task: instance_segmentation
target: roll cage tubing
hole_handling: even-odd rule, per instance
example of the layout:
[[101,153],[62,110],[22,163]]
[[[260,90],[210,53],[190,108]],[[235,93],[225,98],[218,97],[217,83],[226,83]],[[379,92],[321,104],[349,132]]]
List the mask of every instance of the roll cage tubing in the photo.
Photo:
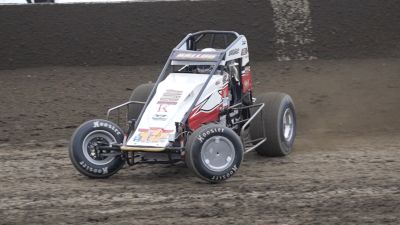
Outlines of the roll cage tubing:
[[[213,68],[206,81],[190,107],[182,120],[181,123],[187,125],[188,119],[190,114],[196,105],[202,94],[209,83],[212,77],[215,73],[217,71],[218,67],[226,55],[227,51],[238,42],[243,35],[239,35],[237,32],[231,31],[224,31],[206,30],[204,31],[200,31],[195,33],[191,33],[186,36],[173,50],[168,59],[153,88],[148,97],[140,114],[135,123],[135,128],[133,131],[136,130],[138,124],[136,124],[139,120],[140,121],[149,103],[154,96],[155,95],[155,91],[158,86],[160,82],[166,78],[166,72],[167,68],[171,65],[172,60],[177,61],[191,61],[195,62],[195,60],[182,60],[173,57],[178,53],[199,53],[201,52],[190,50],[181,50],[180,48],[186,43],[188,47],[188,41],[193,41],[193,38],[200,36],[196,41],[198,41],[207,34],[215,35],[217,34],[228,35],[232,35],[236,37],[236,38],[228,47],[223,50],[220,50],[212,53],[219,56],[212,60],[204,60],[214,67]],[[214,38],[212,38],[211,43],[212,43]],[[225,40],[227,40],[226,37],[225,35]]]

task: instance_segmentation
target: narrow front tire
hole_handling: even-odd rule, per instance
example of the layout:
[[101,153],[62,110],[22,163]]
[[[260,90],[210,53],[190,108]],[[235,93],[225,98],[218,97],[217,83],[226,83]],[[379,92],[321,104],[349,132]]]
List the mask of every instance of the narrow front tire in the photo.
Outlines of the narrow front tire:
[[[77,170],[82,174],[91,178],[106,178],[116,173],[121,169],[125,162],[117,152],[106,152],[98,150],[97,146],[102,145],[109,145],[112,143],[122,143],[124,136],[123,131],[115,124],[109,121],[98,119],[95,120],[87,121],[77,128],[72,137],[69,148],[69,156],[72,163]],[[102,156],[102,153],[117,153],[113,156]]]

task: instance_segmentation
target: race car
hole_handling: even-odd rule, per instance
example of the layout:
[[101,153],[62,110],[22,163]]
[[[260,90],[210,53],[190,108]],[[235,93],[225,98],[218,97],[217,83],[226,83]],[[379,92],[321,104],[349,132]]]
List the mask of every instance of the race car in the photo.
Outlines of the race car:
[[[239,169],[245,154],[254,150],[263,156],[284,156],[291,153],[296,134],[296,120],[295,107],[291,97],[287,94],[274,92],[254,96],[247,38],[232,31],[215,31],[209,30],[189,34],[174,48],[156,82],[143,84],[134,89],[129,101],[108,110],[107,120],[99,119],[87,121],[77,128],[72,137],[69,149],[69,155],[73,165],[82,174],[92,178],[104,178],[115,174],[126,164],[130,166],[146,163],[151,164],[172,164],[183,163],[200,178],[211,183],[217,183],[232,177]],[[117,122],[109,121],[112,114],[117,114]],[[120,127],[120,119],[125,120],[126,130]],[[123,109],[127,111],[125,119],[120,117]]]

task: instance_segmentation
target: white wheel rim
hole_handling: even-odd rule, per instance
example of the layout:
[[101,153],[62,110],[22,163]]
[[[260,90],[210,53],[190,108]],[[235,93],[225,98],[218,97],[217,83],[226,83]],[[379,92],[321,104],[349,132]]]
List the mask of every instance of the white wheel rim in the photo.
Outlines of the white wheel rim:
[[204,143],[201,149],[201,159],[204,166],[208,169],[215,172],[220,172],[225,170],[230,167],[235,159],[235,148],[230,140],[222,136],[213,136]]
[[286,142],[290,142],[293,136],[294,126],[294,118],[292,110],[289,108],[287,108],[284,113],[283,116],[282,124],[283,126],[283,136]]

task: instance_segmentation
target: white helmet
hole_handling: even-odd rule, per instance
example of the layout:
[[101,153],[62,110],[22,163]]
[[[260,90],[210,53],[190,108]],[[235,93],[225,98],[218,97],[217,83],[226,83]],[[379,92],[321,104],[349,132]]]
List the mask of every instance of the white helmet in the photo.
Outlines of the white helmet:
[[[196,67],[198,73],[203,74],[207,74],[211,73],[211,72],[213,68],[213,66],[207,65],[199,65],[201,66],[197,66],[197,69]],[[216,52],[216,50],[212,48],[205,48],[200,51],[202,52]]]

